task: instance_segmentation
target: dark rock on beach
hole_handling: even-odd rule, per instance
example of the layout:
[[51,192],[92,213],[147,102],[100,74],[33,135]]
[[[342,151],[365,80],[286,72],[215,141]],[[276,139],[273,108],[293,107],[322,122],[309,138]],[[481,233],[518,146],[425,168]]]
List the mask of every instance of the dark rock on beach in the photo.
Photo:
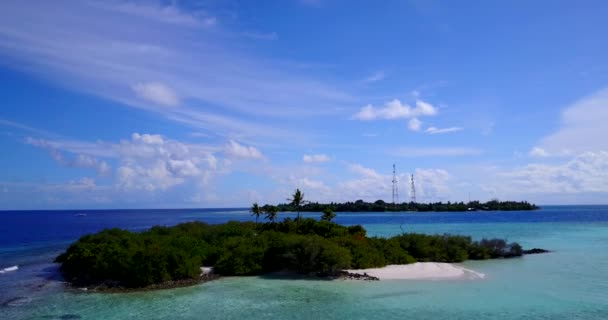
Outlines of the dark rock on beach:
[[380,278],[369,275],[366,273],[361,274],[357,273],[352,273],[344,271],[342,271],[341,273],[340,271],[340,276],[342,279],[351,280],[356,280],[375,281],[379,281],[379,279]]
[[535,254],[548,253],[551,251],[547,250],[538,248],[534,248],[529,250],[525,250],[524,249],[523,254]]

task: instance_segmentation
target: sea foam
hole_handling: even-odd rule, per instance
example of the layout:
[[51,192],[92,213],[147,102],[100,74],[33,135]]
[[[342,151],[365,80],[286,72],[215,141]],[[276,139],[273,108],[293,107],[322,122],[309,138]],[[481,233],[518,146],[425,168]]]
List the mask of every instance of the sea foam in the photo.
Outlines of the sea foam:
[[14,271],[18,270],[18,266],[16,265],[14,266],[5,268],[1,270],[0,269],[0,274],[4,274],[5,273]]

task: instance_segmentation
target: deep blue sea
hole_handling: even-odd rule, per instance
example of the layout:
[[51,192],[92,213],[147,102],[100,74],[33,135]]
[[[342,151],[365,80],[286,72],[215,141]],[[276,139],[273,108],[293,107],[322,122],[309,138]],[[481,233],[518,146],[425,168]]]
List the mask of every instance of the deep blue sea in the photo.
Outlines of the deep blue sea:
[[[82,235],[107,228],[116,227],[137,231],[156,225],[170,225],[196,220],[212,223],[253,220],[246,209],[122,210],[0,211],[0,319],[270,319],[351,319],[608,319],[608,206],[546,206],[537,211],[508,212],[424,213],[338,213],[336,222],[349,225],[362,224],[370,235],[389,236],[402,232],[443,233],[470,235],[474,238],[499,237],[518,242],[526,248],[537,247],[553,250],[552,253],[507,260],[473,261],[462,263],[465,267],[486,274],[486,278],[479,280],[397,280],[373,282],[292,280],[255,277],[226,278],[192,287],[141,293],[104,294],[80,292],[66,289],[57,272],[57,265],[52,263],[54,257]],[[305,213],[306,216],[317,217],[318,213]]]

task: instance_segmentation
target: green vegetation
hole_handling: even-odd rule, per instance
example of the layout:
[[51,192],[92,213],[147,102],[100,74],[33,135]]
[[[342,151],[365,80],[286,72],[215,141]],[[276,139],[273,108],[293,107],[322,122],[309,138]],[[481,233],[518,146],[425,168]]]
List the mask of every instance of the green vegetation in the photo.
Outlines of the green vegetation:
[[259,207],[258,203],[254,203],[250,209],[250,213],[251,212],[254,217],[255,215],[256,221],[256,225],[258,222],[258,220],[260,216],[261,216],[263,212],[261,208]]
[[336,215],[332,210],[331,208],[325,208],[322,213],[321,220],[328,221],[332,221],[336,216]]
[[358,200],[354,202],[322,204],[314,202],[309,202],[295,207],[293,202],[288,204],[278,204],[279,211],[291,211],[304,212],[321,212],[328,208],[335,212],[382,212],[389,211],[393,212],[414,211],[422,212],[439,211],[496,211],[535,210],[539,207],[528,202],[504,201],[492,200],[484,203],[477,201],[472,201],[467,203],[461,202],[449,202],[445,203],[441,202],[431,203],[399,203],[397,204],[387,203],[381,199],[371,203]]
[[[255,222],[230,222],[213,226],[200,222],[190,222],[171,227],[156,226],[144,232],[136,233],[119,229],[107,229],[95,234],[83,236],[54,260],[61,264],[60,270],[68,281],[77,286],[100,286],[130,288],[138,288],[175,281],[184,281],[201,279],[201,266],[213,266],[216,274],[228,276],[235,275],[253,275],[286,270],[323,276],[334,276],[341,270],[351,268],[360,269],[384,266],[388,264],[407,264],[419,261],[448,262],[459,262],[469,259],[487,259],[517,257],[527,252],[534,253],[547,252],[541,249],[523,250],[519,244],[507,242],[501,239],[484,239],[477,242],[466,236],[444,235],[403,234],[390,238],[367,237],[365,229],[361,226],[344,226],[331,222],[336,215],[333,210],[342,211],[430,210],[463,211],[471,207],[486,210],[530,210],[537,207],[524,202],[505,202],[491,201],[487,203],[472,202],[468,204],[402,204],[392,207],[381,200],[371,203],[360,201],[352,203],[325,205],[305,202],[303,194],[298,188],[293,195],[290,204],[277,206],[253,204],[249,211],[257,218]],[[277,222],[279,210],[297,210],[298,217]],[[298,215],[300,211],[323,211],[319,221],[312,219],[303,219]],[[258,220],[263,214],[268,222],[258,225]]]
[[55,260],[61,264],[60,269],[67,280],[77,286],[100,286],[137,288],[170,281],[199,278],[202,265],[213,266],[218,275],[253,275],[285,270],[308,274],[333,275],[342,269],[380,267],[390,264],[405,264],[420,261],[458,262],[470,259],[484,259],[520,256],[523,250],[517,243],[508,244],[500,239],[473,241],[470,237],[447,235],[404,234],[390,238],[367,237],[365,228],[358,226],[344,226],[324,220],[303,219],[293,220],[288,218],[281,222],[276,222],[276,207],[270,207],[269,222],[262,224],[250,222],[232,222],[216,225],[194,222],[185,223],[172,227],[154,227],[145,232],[135,233],[118,229],[107,229],[95,234],[83,236]]
[[296,189],[291,199],[287,199],[291,201],[289,205],[293,209],[297,212],[297,219],[300,219],[300,212],[301,206],[307,203],[308,202],[304,200],[304,194],[298,189]]

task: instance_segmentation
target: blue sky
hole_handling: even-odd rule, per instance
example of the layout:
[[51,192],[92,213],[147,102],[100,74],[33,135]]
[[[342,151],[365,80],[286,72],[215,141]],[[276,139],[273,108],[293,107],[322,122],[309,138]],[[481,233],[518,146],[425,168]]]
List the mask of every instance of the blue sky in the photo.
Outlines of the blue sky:
[[253,202],[283,202],[294,188],[301,188],[310,201],[391,200],[392,163],[397,165],[401,201],[409,199],[408,175],[414,173],[419,201],[457,201],[473,199],[527,200],[542,204],[604,204],[608,195],[608,49],[608,5],[601,1],[468,1],[394,1],[293,1],[144,1],[3,1],[0,5],[0,167],[0,209],[223,207],[247,206]]

